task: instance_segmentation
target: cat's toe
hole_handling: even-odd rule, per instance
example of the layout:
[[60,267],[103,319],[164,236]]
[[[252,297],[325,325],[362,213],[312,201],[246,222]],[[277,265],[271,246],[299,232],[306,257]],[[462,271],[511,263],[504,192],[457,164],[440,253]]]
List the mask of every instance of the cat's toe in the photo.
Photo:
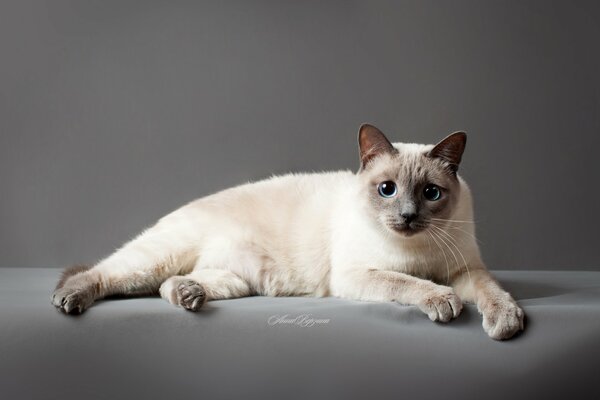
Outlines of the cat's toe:
[[91,300],[89,294],[82,290],[70,288],[65,288],[63,287],[55,291],[52,297],[52,304],[63,313],[68,314],[80,314],[86,310],[91,303]]
[[453,292],[451,288],[437,288],[424,297],[422,301],[418,304],[421,310],[428,315],[429,319],[433,321],[448,322],[459,315],[462,309],[462,300]]
[[206,300],[206,294],[204,288],[198,283],[192,280],[185,280],[177,285],[177,297],[179,305],[180,305],[187,310],[192,311],[198,311],[202,307]]
[[507,301],[499,304],[491,304],[483,310],[483,327],[486,333],[492,338],[496,340],[503,340],[511,338],[518,332],[524,329],[524,311],[513,301]]

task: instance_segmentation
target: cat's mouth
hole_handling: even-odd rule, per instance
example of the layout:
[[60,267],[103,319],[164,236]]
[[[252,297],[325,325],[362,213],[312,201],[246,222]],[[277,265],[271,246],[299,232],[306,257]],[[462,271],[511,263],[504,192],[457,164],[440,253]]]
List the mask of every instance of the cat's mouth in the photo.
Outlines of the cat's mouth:
[[404,236],[409,237],[414,235],[424,230],[426,227],[421,224],[412,222],[408,224],[404,223],[395,223],[391,224],[391,228],[396,232]]

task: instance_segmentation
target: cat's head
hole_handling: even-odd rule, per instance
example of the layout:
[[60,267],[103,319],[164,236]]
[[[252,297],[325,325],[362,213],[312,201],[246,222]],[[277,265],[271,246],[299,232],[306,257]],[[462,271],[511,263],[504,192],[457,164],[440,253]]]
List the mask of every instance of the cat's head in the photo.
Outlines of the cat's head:
[[466,143],[466,134],[462,132],[453,133],[435,145],[408,144],[400,143],[392,144],[378,128],[364,123],[359,130],[359,144],[361,165],[358,175],[363,186],[362,192],[367,196],[368,209],[377,222],[390,231],[403,237],[410,237],[431,228],[433,224],[439,225],[444,220],[449,218],[457,206],[460,188],[457,172]]

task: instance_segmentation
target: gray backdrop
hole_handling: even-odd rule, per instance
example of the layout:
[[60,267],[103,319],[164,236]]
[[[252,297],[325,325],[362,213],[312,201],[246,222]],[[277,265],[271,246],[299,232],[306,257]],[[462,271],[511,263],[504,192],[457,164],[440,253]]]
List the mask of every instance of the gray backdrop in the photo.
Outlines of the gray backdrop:
[[598,269],[599,177],[596,155],[600,145],[600,11],[599,2],[499,1],[241,1],[237,2],[47,1],[3,0],[0,11],[0,267],[55,266],[99,259],[167,212],[192,199],[249,180],[283,172],[357,168],[356,131],[360,122],[372,121],[396,141],[434,142],[454,130],[466,130],[470,136],[462,170],[474,191],[479,234],[485,259],[493,269]]

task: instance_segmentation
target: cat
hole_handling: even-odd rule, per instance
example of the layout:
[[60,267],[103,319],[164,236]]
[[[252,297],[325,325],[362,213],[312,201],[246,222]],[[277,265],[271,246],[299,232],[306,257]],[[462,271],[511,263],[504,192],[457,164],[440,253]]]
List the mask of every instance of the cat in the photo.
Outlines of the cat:
[[466,143],[466,133],[453,133],[435,145],[391,143],[381,131],[372,125],[364,124],[359,129],[360,168],[356,174],[349,171],[285,175],[239,186],[196,200],[169,214],[92,268],[81,266],[65,271],[52,297],[52,304],[66,314],[83,313],[95,300],[112,295],[159,294],[169,302],[190,311],[198,311],[207,300],[236,298],[254,295],[277,296],[329,296],[375,302],[395,302],[418,306],[432,321],[447,322],[460,314],[463,301],[475,303],[483,318],[483,329],[494,340],[508,339],[524,328],[524,312],[490,274],[482,261],[475,236],[471,195],[467,184],[457,173]]

